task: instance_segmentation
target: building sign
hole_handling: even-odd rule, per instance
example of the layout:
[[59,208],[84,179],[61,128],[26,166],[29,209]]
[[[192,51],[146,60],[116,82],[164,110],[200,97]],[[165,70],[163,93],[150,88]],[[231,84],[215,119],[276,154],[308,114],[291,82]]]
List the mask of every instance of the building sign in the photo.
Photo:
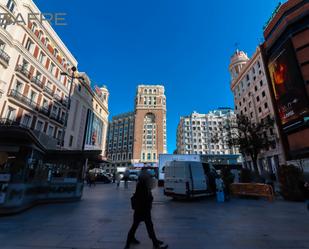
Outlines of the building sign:
[[90,110],[88,110],[88,114],[87,125],[85,141],[85,150],[101,150],[103,132],[104,126],[103,122]]
[[298,65],[293,46],[289,39],[282,47],[279,52],[274,55],[270,58],[268,67],[270,75],[276,103],[278,110],[281,123],[284,130],[300,124],[304,123],[305,118],[309,116],[309,110],[308,99],[305,88],[304,82],[301,75]]

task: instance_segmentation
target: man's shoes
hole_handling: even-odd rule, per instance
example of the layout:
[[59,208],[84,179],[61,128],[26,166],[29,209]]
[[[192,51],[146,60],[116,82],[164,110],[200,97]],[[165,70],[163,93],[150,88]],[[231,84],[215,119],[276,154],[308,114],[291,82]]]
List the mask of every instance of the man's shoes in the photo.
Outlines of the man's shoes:
[[161,241],[160,242],[162,243],[158,243],[156,246],[155,244],[153,248],[156,249],[164,249],[168,248],[168,245],[167,244],[163,245],[165,244]]
[[140,241],[135,238],[131,241],[131,244],[140,244]]

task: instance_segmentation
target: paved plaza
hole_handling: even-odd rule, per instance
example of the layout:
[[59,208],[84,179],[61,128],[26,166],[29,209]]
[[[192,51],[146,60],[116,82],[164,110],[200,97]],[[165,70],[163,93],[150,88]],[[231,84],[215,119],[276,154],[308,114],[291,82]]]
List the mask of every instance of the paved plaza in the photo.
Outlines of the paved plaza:
[[[234,198],[229,203],[217,203],[212,197],[188,202],[173,201],[163,196],[161,188],[153,191],[154,195],[153,216],[155,227],[159,238],[167,242],[171,249],[298,249],[309,248],[309,213],[305,208],[304,203],[296,203],[277,200],[271,203],[265,200],[251,200]],[[115,185],[98,185],[92,189],[85,187],[83,198],[81,202],[45,205],[40,205],[20,214],[12,216],[0,217],[0,249],[48,249],[65,248],[84,249],[123,249],[127,233],[131,224],[132,214],[130,208],[129,199],[136,183],[130,183],[129,189],[121,188],[117,190]],[[145,225],[141,224],[136,237],[141,241],[140,245],[132,246],[133,249],[151,249],[152,245],[147,235]]]

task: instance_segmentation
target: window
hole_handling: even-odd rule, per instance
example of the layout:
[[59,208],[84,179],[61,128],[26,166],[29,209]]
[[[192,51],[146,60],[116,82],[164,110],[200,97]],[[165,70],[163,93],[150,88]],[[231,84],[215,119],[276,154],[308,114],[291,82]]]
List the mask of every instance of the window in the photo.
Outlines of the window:
[[23,119],[22,124],[24,127],[28,127],[29,129],[31,122],[31,116],[30,116],[26,114],[27,115],[24,115]]
[[31,91],[30,98],[31,102],[35,102],[36,100],[37,93],[33,91]]
[[27,40],[25,48],[30,52],[32,52],[34,44],[29,37],[28,40]]
[[263,81],[261,80],[260,82],[260,86],[262,86],[263,85]]
[[265,91],[262,92],[262,97],[265,97],[266,93],[265,95]]
[[36,130],[41,131],[42,131],[43,127],[43,122],[39,120],[38,119],[36,126]]
[[7,5],[6,5],[8,9],[12,12],[14,11],[15,6],[15,2],[12,0],[8,0]]
[[257,102],[261,101],[260,100],[259,96],[256,97]]
[[46,36],[44,44],[46,46],[48,46],[50,42],[48,38]]
[[15,120],[16,109],[12,108],[13,107],[8,107],[8,109],[6,115],[6,119],[11,120]]
[[17,81],[16,84],[15,89],[18,93],[22,93],[22,89],[23,85],[21,82]]
[[53,55],[56,57],[57,57],[59,53],[57,49],[54,49]]
[[45,62],[45,57],[46,57],[44,53],[42,52],[41,51],[38,59],[41,64],[44,64]]
[[38,38],[40,41],[43,36],[43,32],[41,31],[39,31],[38,36]]
[[3,50],[5,49],[5,45],[6,45],[1,39],[0,42],[0,49]]
[[259,113],[261,113],[262,112],[262,108],[260,106],[258,109]]
[[258,89],[257,86],[254,87],[255,91],[259,90]]
[[264,104],[264,108],[267,109],[268,107],[268,103],[266,101]]
[[52,62],[50,65],[49,72],[53,74],[55,69],[55,66]]
[[47,133],[48,136],[53,136],[54,127],[50,125],[48,128]]
[[151,154],[149,153],[147,153],[147,160],[151,160]]

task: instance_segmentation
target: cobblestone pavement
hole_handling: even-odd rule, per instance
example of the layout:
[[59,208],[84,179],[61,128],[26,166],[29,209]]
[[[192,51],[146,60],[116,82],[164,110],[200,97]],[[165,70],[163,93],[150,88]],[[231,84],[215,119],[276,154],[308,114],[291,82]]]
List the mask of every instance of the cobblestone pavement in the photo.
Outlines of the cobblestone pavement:
[[[178,201],[173,201],[163,196],[161,188],[153,190],[155,199],[153,207],[153,218],[158,237],[167,242],[172,249],[298,249],[309,248],[309,213],[305,208],[304,203],[297,203],[281,201],[253,200],[233,198],[229,203],[217,203],[212,197],[188,202]],[[130,183],[129,189],[116,189],[116,185],[98,185],[92,189],[85,187],[84,195],[82,201],[73,203],[41,205],[14,216],[0,217],[0,249],[53,249],[58,248],[91,249],[120,249],[124,247],[126,236],[132,220],[132,214],[130,207],[129,198],[134,189],[135,183]],[[141,224],[136,236],[143,244],[131,247],[134,249],[151,249],[152,245],[147,235],[145,225]]]

